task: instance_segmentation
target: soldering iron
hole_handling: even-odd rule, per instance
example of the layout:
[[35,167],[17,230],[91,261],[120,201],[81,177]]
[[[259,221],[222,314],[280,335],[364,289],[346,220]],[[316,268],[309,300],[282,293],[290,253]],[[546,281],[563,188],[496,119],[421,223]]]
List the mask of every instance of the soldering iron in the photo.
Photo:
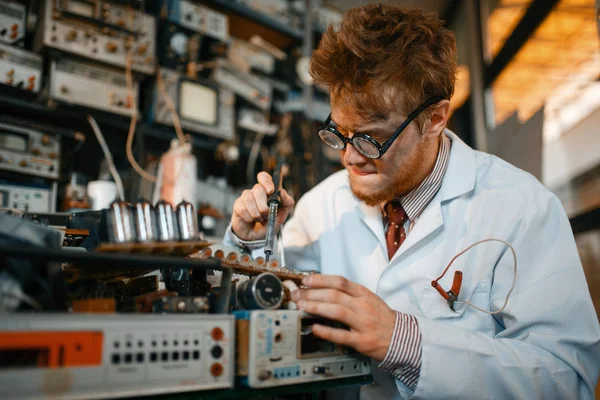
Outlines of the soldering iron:
[[276,231],[275,229],[278,212],[278,210],[282,203],[280,191],[282,187],[282,173],[283,159],[279,158],[273,173],[274,191],[268,198],[267,205],[269,206],[269,210],[267,227],[265,251],[265,261],[268,262],[272,254],[276,235]]

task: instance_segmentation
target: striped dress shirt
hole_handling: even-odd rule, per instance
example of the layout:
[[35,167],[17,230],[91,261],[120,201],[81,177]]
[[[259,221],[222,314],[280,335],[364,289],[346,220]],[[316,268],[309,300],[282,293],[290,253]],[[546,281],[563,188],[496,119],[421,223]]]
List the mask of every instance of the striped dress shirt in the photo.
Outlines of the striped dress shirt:
[[[385,358],[378,367],[389,373],[415,391],[420,375],[421,361],[421,335],[417,321],[415,317],[397,311],[395,326],[388,350]],[[447,168],[450,154],[451,140],[443,133],[436,162],[432,171],[417,188],[399,199],[408,217],[405,227],[407,237],[414,225],[426,207],[436,194],[441,186],[443,178]],[[384,226],[388,224],[387,217],[384,211]]]

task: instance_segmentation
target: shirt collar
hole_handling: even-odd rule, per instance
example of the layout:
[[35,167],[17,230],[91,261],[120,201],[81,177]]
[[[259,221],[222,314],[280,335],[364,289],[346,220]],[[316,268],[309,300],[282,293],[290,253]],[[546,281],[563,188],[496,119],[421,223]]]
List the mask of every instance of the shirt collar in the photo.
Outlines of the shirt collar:
[[411,222],[415,222],[436,194],[440,188],[446,171],[448,166],[451,144],[451,140],[445,134],[441,134],[442,139],[439,148],[436,162],[432,171],[423,181],[419,186],[399,199],[402,206]]

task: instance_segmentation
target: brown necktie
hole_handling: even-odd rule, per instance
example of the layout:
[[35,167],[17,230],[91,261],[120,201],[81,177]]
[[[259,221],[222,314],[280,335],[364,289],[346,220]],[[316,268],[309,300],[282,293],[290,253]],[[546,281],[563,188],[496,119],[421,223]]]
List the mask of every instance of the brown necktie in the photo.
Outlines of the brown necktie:
[[389,261],[390,261],[406,237],[404,226],[407,216],[399,201],[395,200],[386,204],[384,208],[387,216],[386,241]]

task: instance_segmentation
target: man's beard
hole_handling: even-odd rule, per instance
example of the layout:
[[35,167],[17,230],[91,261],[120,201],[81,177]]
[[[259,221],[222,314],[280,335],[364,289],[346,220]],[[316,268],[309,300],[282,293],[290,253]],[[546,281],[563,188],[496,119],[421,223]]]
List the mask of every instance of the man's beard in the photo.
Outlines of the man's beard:
[[359,192],[353,187],[352,181],[350,178],[350,186],[355,198],[369,206],[383,205],[392,200],[397,199],[407,194],[418,186],[421,182],[414,182],[413,172],[422,170],[425,161],[422,156],[425,150],[425,143],[419,143],[403,161],[401,166],[399,166],[391,182],[386,186],[369,193]]
[[374,192],[369,193],[365,193],[357,192],[353,186],[351,179],[350,181],[350,185],[352,192],[357,199],[362,202],[370,206],[375,206],[384,204],[401,196],[401,189],[402,185],[395,180],[387,186]]

